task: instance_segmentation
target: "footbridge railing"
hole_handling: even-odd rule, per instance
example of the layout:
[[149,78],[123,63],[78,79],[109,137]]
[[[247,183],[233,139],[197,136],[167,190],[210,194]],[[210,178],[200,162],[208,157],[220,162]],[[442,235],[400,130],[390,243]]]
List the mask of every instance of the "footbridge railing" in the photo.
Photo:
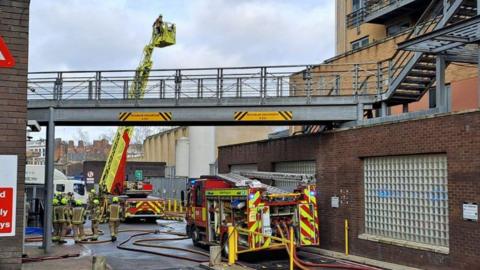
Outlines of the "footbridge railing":
[[[215,98],[220,100],[224,98],[255,98],[266,99],[272,97],[288,97],[345,96],[378,94],[388,87],[388,64],[384,63],[298,65],[241,67],[199,68],[169,69],[158,69],[152,70],[147,85],[146,93],[143,99],[190,99]],[[130,100],[128,92],[135,79],[135,70],[98,70],[96,71],[69,71],[35,72],[29,73],[28,84],[29,91],[28,96],[29,101],[42,100],[53,100],[57,101],[74,100]]]

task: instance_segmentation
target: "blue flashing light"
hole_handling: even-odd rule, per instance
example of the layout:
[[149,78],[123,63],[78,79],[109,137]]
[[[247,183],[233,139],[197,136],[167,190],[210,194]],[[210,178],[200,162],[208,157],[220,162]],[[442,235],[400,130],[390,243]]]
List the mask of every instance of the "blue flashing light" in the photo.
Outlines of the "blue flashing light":
[[249,199],[254,199],[254,194],[250,194],[249,197]]
[[313,196],[315,196],[316,192],[314,191],[310,191],[310,195]]

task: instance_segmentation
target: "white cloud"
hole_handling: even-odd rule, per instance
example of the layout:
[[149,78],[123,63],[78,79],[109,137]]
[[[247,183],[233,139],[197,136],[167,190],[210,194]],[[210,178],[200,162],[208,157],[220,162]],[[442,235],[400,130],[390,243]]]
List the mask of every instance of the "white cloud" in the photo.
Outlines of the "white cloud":
[[168,4],[169,1],[140,1],[134,6],[135,1],[93,0],[70,0],[64,1],[52,0],[32,1],[31,16],[30,62],[30,70],[121,69],[134,69],[138,63],[142,50],[150,35],[150,26],[161,9],[171,13],[164,13],[164,18],[177,23],[177,45],[156,51],[154,58],[154,67],[205,67],[212,66],[317,63],[333,55],[334,41],[334,26],[333,1],[322,1],[314,5],[309,1],[293,1],[254,0],[234,1],[230,0],[178,1],[184,3],[183,8],[178,4]]
[[[152,21],[163,11],[164,19],[177,23],[177,45],[156,50],[154,54],[154,68],[203,67],[258,65],[311,64],[318,63],[334,54],[334,1],[299,0],[171,0],[33,0],[31,4],[29,68],[32,71],[120,69],[135,69],[140,59],[143,47],[150,37]],[[61,128],[57,135],[72,138],[69,128]],[[95,134],[102,134],[101,129],[88,129]],[[92,134],[91,139],[99,136]]]

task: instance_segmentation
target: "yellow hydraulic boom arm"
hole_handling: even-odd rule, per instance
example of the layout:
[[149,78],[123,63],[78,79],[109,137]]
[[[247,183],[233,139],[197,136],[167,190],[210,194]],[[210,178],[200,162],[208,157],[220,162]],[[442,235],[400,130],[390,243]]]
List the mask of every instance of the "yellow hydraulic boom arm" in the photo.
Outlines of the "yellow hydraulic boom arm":
[[[122,194],[125,178],[125,170],[128,147],[133,134],[134,127],[128,126],[118,128],[99,183],[101,194]],[[152,55],[155,47],[161,48],[176,44],[176,28],[174,24],[164,22],[161,14],[153,25],[151,41],[144,47],[142,59],[136,71],[134,79],[129,89],[128,96],[129,99],[142,99],[144,96],[149,76],[152,66]]]

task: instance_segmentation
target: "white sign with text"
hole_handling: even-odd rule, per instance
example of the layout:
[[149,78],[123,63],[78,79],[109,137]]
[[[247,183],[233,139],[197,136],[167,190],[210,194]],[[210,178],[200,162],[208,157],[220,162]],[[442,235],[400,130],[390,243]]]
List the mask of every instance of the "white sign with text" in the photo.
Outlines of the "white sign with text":
[[17,155],[0,155],[0,237],[11,236],[15,236],[16,212],[16,200],[18,160]]

